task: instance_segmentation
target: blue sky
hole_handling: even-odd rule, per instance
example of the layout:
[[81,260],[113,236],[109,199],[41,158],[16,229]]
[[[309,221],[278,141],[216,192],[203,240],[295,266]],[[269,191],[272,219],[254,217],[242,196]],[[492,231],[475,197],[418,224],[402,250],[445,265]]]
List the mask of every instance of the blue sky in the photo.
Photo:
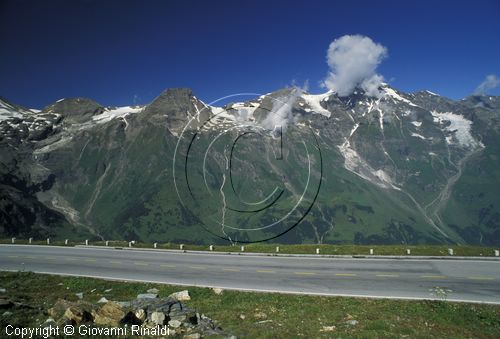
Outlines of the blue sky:
[[[468,95],[490,74],[500,75],[500,0],[452,1],[356,1],[349,4],[345,1],[261,1],[36,1],[0,1],[0,95],[13,102],[30,107],[40,108],[62,97],[89,97],[105,105],[122,105],[148,103],[167,87],[190,87],[198,97],[207,102],[238,92],[266,93],[291,84],[309,82],[310,93],[325,92],[319,85],[327,76],[326,52],[331,41],[347,34],[362,34],[387,47],[388,55],[377,70],[394,87],[404,91],[427,89],[452,98],[461,98]],[[498,87],[491,93],[499,95]]]

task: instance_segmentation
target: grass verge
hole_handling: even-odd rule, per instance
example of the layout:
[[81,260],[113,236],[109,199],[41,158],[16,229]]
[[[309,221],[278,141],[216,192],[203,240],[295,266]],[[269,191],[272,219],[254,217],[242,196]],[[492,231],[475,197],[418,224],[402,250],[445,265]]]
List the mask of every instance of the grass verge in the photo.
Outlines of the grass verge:
[[[494,257],[496,248],[490,247],[475,246],[429,245],[365,245],[301,244],[294,245],[286,244],[248,244],[233,246],[225,245],[214,246],[213,250],[217,252],[241,252],[241,246],[244,246],[244,252],[257,253],[267,253],[272,254],[276,253],[276,247],[279,247],[279,253],[286,254],[316,254],[316,249],[320,249],[320,254],[331,255],[369,255],[372,248],[375,255],[418,256],[450,256],[448,249],[453,249],[453,256],[475,256]],[[184,244],[182,249],[195,251],[193,250],[205,251],[209,250],[209,246],[205,245],[188,244]],[[81,245],[85,245],[84,241],[75,242],[69,241],[67,245],[63,240],[50,241],[50,245],[68,246]],[[180,249],[180,244],[168,243],[157,243],[157,249]],[[109,247],[128,247],[129,243],[126,241],[108,241]],[[154,248],[152,243],[133,243],[133,247],[140,248]],[[90,241],[88,245],[99,246],[106,246],[106,242],[102,241]],[[47,245],[47,240],[34,240],[31,244],[43,245]],[[24,239],[16,239],[15,244],[28,244],[28,240]],[[12,244],[12,239],[0,239],[0,244]],[[410,254],[408,255],[406,250],[410,250]]]
[[[382,300],[338,297],[329,297],[226,291],[219,295],[207,288],[189,287],[192,298],[187,305],[212,318],[228,333],[241,337],[256,338],[333,337],[401,337],[442,338],[498,338],[500,334],[500,306],[431,301]],[[48,316],[46,312],[58,298],[76,300],[75,293],[84,292],[84,300],[95,302],[103,296],[110,300],[129,300],[153,287],[159,288],[161,297],[186,288],[166,285],[109,281],[89,278],[64,277],[24,272],[0,272],[0,287],[7,291],[0,294],[0,298],[6,298],[32,306],[12,310],[12,314],[7,316],[0,312],[0,324],[3,336],[5,327],[9,324],[22,327],[37,326],[45,321]],[[106,293],[107,288],[112,290]]]

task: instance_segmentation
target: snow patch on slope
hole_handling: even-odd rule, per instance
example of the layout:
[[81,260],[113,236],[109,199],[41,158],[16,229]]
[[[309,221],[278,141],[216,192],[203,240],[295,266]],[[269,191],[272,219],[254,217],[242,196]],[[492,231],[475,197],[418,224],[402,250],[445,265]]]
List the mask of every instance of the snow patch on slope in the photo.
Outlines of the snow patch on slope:
[[401,101],[406,103],[411,106],[415,107],[419,107],[417,105],[413,103],[409,100],[399,95],[396,91],[389,87],[384,87],[383,90],[385,92],[385,96],[388,97],[389,97],[395,101]]
[[311,112],[321,114],[327,117],[331,117],[331,112],[321,106],[321,102],[323,101],[327,101],[329,96],[333,93],[332,91],[328,91],[327,93],[315,95],[311,94],[302,94],[301,98],[302,97],[310,108],[310,110],[305,109],[306,112],[313,111]]
[[447,144],[454,144],[454,140],[460,146],[469,148],[484,147],[484,145],[479,141],[478,141],[472,136],[471,131],[472,122],[461,115],[455,114],[451,112],[443,112],[431,111],[433,118],[435,123],[442,125],[447,125],[442,129],[451,134],[446,137]]

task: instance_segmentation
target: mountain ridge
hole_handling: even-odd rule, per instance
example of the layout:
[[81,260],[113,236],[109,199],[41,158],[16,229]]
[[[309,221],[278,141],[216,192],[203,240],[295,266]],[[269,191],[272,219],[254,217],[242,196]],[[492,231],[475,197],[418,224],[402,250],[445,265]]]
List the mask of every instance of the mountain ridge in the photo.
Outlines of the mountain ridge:
[[[149,104],[143,106],[105,107],[89,99],[77,98],[60,100],[37,112],[2,101],[3,113],[12,115],[0,120],[1,184],[5,192],[0,209],[2,215],[0,232],[10,236],[30,235],[33,229],[39,229],[38,236],[67,234],[68,228],[82,236],[112,239],[207,242],[228,239],[233,242],[262,241],[277,233],[286,232],[275,241],[287,242],[374,243],[445,243],[500,244],[500,201],[491,186],[500,181],[498,170],[500,97],[474,96],[455,101],[425,90],[408,94],[383,84],[380,97],[368,97],[358,88],[350,96],[340,97],[332,92],[313,95],[296,88],[280,90],[249,100],[214,108],[197,99],[190,89],[167,89]],[[225,145],[217,141],[207,159],[213,160],[205,185],[221,196],[214,200],[211,192],[205,206],[184,206],[174,189],[172,161],[181,137],[196,135],[203,138],[202,146],[208,146],[222,130],[233,137],[246,131],[274,131],[277,125],[288,140],[304,139],[307,145],[314,145],[314,138],[318,139],[324,163],[321,192],[312,209],[297,226],[281,225],[279,229],[250,231],[279,217],[299,196],[300,187],[305,181],[306,168],[300,144],[283,149],[284,162],[276,162],[274,146],[243,145],[238,150],[244,155],[235,160],[238,193],[256,191],[248,195],[254,199],[263,199],[267,195],[265,187],[284,180],[284,205],[260,216],[243,217],[223,208],[221,224],[221,197],[230,197],[227,186],[216,175],[224,177]],[[58,217],[22,219],[27,212],[12,213],[15,203],[29,200]],[[259,139],[274,144],[273,137],[263,132]],[[317,168],[311,168],[309,177],[321,180]],[[25,187],[17,187],[13,179],[25,178]],[[198,183],[196,170],[193,174],[196,190],[204,185]],[[204,218],[208,218],[210,226],[204,229]],[[27,194],[23,199],[11,192]],[[244,229],[232,229],[229,225],[237,225]],[[306,195],[304,201],[313,199]]]

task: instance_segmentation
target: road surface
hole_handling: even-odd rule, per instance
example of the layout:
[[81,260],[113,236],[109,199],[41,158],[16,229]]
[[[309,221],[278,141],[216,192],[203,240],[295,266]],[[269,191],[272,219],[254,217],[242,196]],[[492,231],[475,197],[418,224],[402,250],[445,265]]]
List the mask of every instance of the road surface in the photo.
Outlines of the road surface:
[[430,291],[438,286],[452,291],[447,294],[447,300],[474,302],[500,303],[500,261],[495,260],[393,259],[289,257],[201,253],[184,253],[169,251],[128,250],[124,249],[44,246],[30,245],[0,245],[0,270],[21,270],[45,273],[134,281],[142,281],[180,285],[219,287],[227,289],[320,295],[415,299],[440,299]]

